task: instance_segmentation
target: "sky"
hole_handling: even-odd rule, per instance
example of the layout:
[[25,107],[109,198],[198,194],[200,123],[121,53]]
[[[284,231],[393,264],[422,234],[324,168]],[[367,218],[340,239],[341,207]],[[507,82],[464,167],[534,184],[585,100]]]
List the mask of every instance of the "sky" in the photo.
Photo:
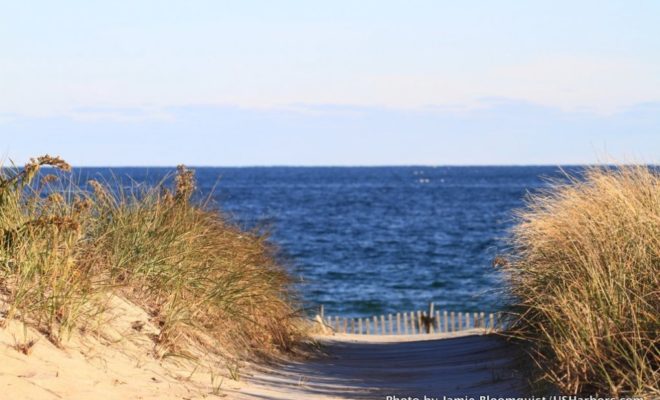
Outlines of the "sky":
[[576,164],[613,161],[659,163],[660,154],[660,1],[368,1],[221,1],[217,0],[96,2],[67,0],[57,2],[0,0],[0,158],[22,164],[30,157],[46,153],[60,155],[75,165],[330,165],[469,165]]

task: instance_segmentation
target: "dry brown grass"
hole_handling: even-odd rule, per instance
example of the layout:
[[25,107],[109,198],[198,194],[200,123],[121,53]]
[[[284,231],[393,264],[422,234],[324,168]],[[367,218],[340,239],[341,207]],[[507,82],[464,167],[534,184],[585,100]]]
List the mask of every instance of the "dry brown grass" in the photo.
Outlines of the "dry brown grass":
[[288,275],[276,261],[273,249],[262,235],[240,230],[217,211],[191,200],[195,185],[193,171],[179,166],[173,191],[162,184],[152,188],[121,191],[112,190],[112,185],[90,182],[91,192],[81,191],[54,175],[47,175],[37,182],[38,170],[46,165],[68,172],[71,167],[59,158],[45,156],[33,160],[23,168],[0,169],[0,289],[7,308],[5,318],[22,320],[46,333],[57,344],[74,328],[81,328],[103,312],[108,294],[118,294],[148,309],[161,333],[154,339],[162,350],[161,355],[174,354],[185,355],[189,345],[204,346],[209,351],[221,351],[232,357],[260,354],[266,355],[289,350],[301,334],[296,327],[298,319]]
[[511,280],[511,290],[517,303],[510,333],[529,342],[535,359],[547,379],[559,387],[564,394],[639,395],[660,396],[660,176],[656,170],[642,166],[623,166],[616,168],[590,168],[581,179],[570,178],[568,183],[555,182],[548,191],[529,197],[527,208],[518,213],[519,222],[514,231],[512,258],[502,266]]

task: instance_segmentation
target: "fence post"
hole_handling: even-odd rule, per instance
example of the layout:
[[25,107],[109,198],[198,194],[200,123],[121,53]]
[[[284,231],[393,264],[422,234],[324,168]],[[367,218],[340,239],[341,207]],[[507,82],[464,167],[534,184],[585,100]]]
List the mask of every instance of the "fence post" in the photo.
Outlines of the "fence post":
[[418,320],[420,327],[419,325],[420,330],[420,334],[425,334],[427,333],[426,329],[426,325],[424,321],[425,321],[426,317],[426,311],[418,311]]
[[373,334],[376,335],[378,334],[378,317],[374,315],[373,318]]
[[439,334],[441,332],[440,317],[440,313],[439,311],[435,311],[435,319],[436,329]]
[[434,331],[433,327],[434,319],[433,321],[434,315],[434,304],[435,303],[431,302],[429,304],[429,308],[427,317],[426,326],[427,334],[429,334],[433,332]]

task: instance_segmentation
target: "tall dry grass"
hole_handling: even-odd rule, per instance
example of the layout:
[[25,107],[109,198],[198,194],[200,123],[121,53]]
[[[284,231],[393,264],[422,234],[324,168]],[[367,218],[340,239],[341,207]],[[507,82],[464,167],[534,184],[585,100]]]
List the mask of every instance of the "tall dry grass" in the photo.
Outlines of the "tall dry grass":
[[533,356],[545,377],[566,394],[637,395],[659,396],[660,392],[660,178],[658,171],[644,166],[623,166],[616,168],[591,168],[580,178],[569,177],[569,182],[554,182],[548,190],[530,197],[526,208],[518,214],[518,223],[513,232],[513,249],[510,260],[502,266],[510,278],[510,288],[516,303],[513,322],[510,333],[529,342]]
[[240,230],[217,211],[191,200],[195,187],[193,172],[179,166],[173,190],[163,184],[144,189],[116,190],[115,186],[93,181],[88,183],[92,190],[82,191],[58,174],[45,175],[37,173],[44,165],[70,172],[71,167],[59,158],[45,156],[33,160],[23,168],[5,168],[0,171],[0,287],[5,319],[20,319],[47,334],[56,344],[73,329],[82,327],[105,310],[108,294],[120,295],[146,308],[161,332],[154,339],[165,354],[184,354],[187,343],[208,344],[208,351],[216,351],[219,344],[228,355],[267,354],[289,349],[298,336],[295,301],[286,272],[276,261],[275,253],[263,236]]

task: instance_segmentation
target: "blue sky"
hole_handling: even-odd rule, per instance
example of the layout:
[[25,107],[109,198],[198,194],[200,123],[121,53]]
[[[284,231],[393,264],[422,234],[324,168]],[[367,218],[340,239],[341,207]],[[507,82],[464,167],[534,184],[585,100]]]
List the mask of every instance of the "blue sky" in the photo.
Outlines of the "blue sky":
[[607,160],[657,162],[660,155],[660,5],[659,1],[330,1],[117,1],[111,2],[68,1],[56,2],[0,2],[0,155],[20,163],[40,153],[60,154],[76,165],[262,165],[543,164],[588,163]]

